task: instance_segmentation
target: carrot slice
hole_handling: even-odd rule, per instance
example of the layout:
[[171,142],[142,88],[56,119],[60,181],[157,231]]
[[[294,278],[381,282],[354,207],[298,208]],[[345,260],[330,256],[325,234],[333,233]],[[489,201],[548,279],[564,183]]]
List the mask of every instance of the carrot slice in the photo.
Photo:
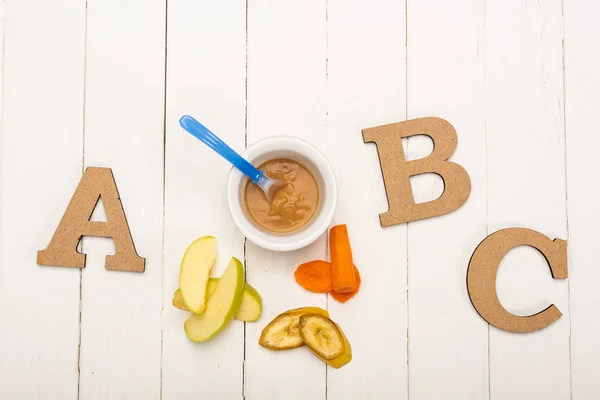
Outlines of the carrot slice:
[[345,303],[347,301],[358,293],[361,283],[361,278],[358,269],[354,265],[355,270],[356,280],[356,288],[353,292],[349,293],[338,293],[334,291],[329,292],[333,298],[339,302]]
[[317,293],[325,293],[330,292],[333,288],[331,263],[321,260],[315,260],[300,265],[296,270],[294,274],[296,281],[304,288],[309,291]]
[[348,236],[347,226],[344,224],[332,227],[330,231],[330,245],[333,285],[333,290],[338,293],[350,293],[356,290],[356,279],[351,248]]

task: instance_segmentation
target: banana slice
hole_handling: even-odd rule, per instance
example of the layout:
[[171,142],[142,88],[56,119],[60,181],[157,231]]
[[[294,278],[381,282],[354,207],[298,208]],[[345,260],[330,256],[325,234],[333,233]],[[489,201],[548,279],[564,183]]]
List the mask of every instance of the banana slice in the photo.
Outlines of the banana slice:
[[284,314],[297,314],[300,316],[306,314],[319,314],[325,316],[329,318],[329,314],[328,311],[318,307],[314,307],[310,306],[312,307],[303,307],[301,308],[291,309],[283,313]]
[[300,317],[299,329],[301,338],[311,351],[324,360],[333,360],[344,354],[345,350],[344,337],[336,324],[328,318],[322,315],[316,314],[305,314]]
[[307,314],[320,314],[329,316],[327,311],[317,307],[306,307],[289,310],[279,315],[264,328],[259,339],[260,345],[271,350],[286,350],[301,347],[304,343],[299,331],[299,321],[301,316]]
[[334,368],[338,369],[349,363],[352,359],[352,353],[351,346],[342,329],[336,324],[342,335],[344,339],[345,350],[342,355],[332,360],[326,360],[319,358],[326,363]]
[[284,313],[277,317],[263,329],[262,333],[259,340],[260,345],[271,350],[286,350],[301,347],[304,343],[299,331],[299,319],[302,314]]

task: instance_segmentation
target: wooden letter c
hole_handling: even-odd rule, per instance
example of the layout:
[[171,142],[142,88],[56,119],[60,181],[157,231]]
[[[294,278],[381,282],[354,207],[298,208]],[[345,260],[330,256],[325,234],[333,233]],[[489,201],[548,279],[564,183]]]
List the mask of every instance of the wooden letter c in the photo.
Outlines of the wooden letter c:
[[560,318],[562,314],[557,307],[553,304],[536,314],[524,317],[511,314],[501,305],[496,292],[496,276],[501,260],[508,251],[520,245],[528,245],[537,249],[543,254],[549,265],[552,276],[556,279],[566,279],[568,274],[567,259],[567,242],[560,239],[551,240],[546,236],[533,230],[522,228],[510,228],[498,231],[490,235],[481,242],[474,252],[469,263],[467,275],[467,287],[470,299],[477,312],[490,324],[500,329],[511,332],[533,332],[545,328]]

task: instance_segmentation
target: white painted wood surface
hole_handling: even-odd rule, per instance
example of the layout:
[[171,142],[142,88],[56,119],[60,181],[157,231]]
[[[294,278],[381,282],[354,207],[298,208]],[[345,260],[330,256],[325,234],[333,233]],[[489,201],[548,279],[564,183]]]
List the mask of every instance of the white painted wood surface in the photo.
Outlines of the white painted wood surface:
[[[487,323],[479,317],[470,303],[465,287],[467,266],[472,252],[486,235],[486,151],[484,85],[485,68],[483,3],[477,0],[455,3],[442,0],[408,1],[408,50],[407,55],[408,99],[407,103],[408,117],[439,116],[452,123],[459,137],[457,149],[452,158],[466,169],[470,176],[472,188],[468,201],[455,212],[437,218],[408,224],[408,313],[410,399],[486,399],[488,395],[488,348]],[[417,202],[431,200],[441,195],[443,184],[440,177],[433,175],[423,175],[412,178],[414,196]],[[413,159],[427,156],[432,150],[432,141],[422,135],[408,139],[408,158]]]
[[[1,62],[0,203],[0,399],[409,399],[489,400],[504,399],[585,400],[599,398],[600,327],[594,238],[600,215],[595,201],[597,114],[600,109],[600,5],[590,0],[459,0],[318,0],[303,2],[257,0],[195,1],[8,0],[0,4]],[[363,285],[357,297],[343,305],[326,296],[307,293],[294,282],[293,271],[300,262],[329,256],[326,236],[301,251],[276,255],[247,242],[229,218],[225,197],[228,164],[180,128],[177,120],[184,114],[194,115],[237,150],[264,137],[282,133],[307,139],[326,153],[338,176],[340,198],[334,221],[348,226]],[[388,207],[375,146],[362,143],[362,128],[425,116],[439,116],[454,124],[460,141],[452,158],[469,172],[473,187],[468,202],[456,212],[437,218],[381,229],[377,215]],[[115,250],[110,240],[85,237],[81,249],[89,255],[85,270],[36,266],[36,252],[46,246],[86,165],[112,167],[138,252],[147,261],[144,274],[105,271],[104,256]],[[264,300],[263,316],[257,323],[234,322],[212,342],[193,345],[182,332],[186,313],[171,306],[182,255],[192,240],[204,235],[216,235],[220,255],[213,275],[220,275],[232,255],[245,261],[247,281],[258,289]],[[489,232],[518,225],[568,240],[569,279],[553,280],[542,256],[528,247],[512,250],[502,262],[498,277],[499,297],[508,310],[523,316],[555,303],[564,316],[549,328],[530,334],[510,334],[487,325],[474,311],[466,292],[466,269],[472,251]],[[340,370],[328,368],[304,349],[274,354],[256,344],[263,326],[283,310],[310,305],[326,307],[353,343],[354,361]],[[442,192],[438,177],[420,176],[412,179],[416,201],[431,200]],[[424,157],[432,149],[430,140],[416,136],[404,142],[408,158]]]
[[568,221],[569,282],[571,326],[570,334],[571,356],[571,390],[573,399],[600,398],[600,383],[597,365],[600,357],[600,344],[597,339],[600,334],[600,319],[596,317],[600,302],[600,292],[595,284],[600,277],[595,258],[597,231],[600,221],[600,213],[596,212],[595,197],[597,190],[591,182],[598,169],[594,146],[599,143],[597,117],[600,106],[600,43],[597,39],[600,35],[600,27],[593,15],[600,13],[600,3],[568,0],[564,4],[565,54],[565,96],[566,146]]
[[[81,291],[81,345],[79,397],[86,399],[124,398],[160,399],[161,358],[162,251],[164,106],[165,54],[164,48],[165,28],[165,8],[162,0],[141,0],[133,2],[123,11],[119,0],[89,2],[87,8],[87,24],[84,146],[84,166],[108,167],[112,169],[138,254],[146,259],[144,274],[109,271],[104,270],[105,254],[114,254],[114,245],[109,238],[84,237],[82,250],[88,254],[85,272],[82,276]],[[135,21],[135,29],[131,29],[131,21]],[[105,217],[101,207],[99,218]]]
[[4,3],[3,94],[2,132],[0,152],[0,399],[43,399],[49,394],[56,399],[76,399],[78,395],[79,368],[80,272],[74,269],[36,266],[37,251],[45,248],[69,201],[82,173],[83,142],[85,42],[85,2],[78,0],[59,1],[54,4],[41,0]]
[[168,6],[166,129],[166,151],[163,292],[163,342],[162,399],[237,399],[242,398],[244,354],[244,325],[239,321],[232,321],[231,325],[211,343],[200,345],[190,342],[184,333],[183,324],[188,314],[171,306],[173,293],[177,288],[181,258],[189,244],[198,237],[211,234],[217,238],[218,258],[212,274],[220,276],[232,256],[244,260],[244,239],[230,219],[224,194],[229,169],[222,158],[179,127],[179,118],[185,114],[194,115],[234,148],[243,150],[245,141],[246,19],[246,5],[244,1],[200,2],[193,0],[170,0]]
[[[326,150],[326,67],[327,47],[325,1],[297,2],[276,2],[265,0],[250,0],[248,4],[247,135],[248,144],[272,135],[290,135],[304,138],[322,150]],[[283,311],[308,305],[326,308],[326,296],[307,292],[296,283],[293,277],[294,268],[304,262],[316,259],[326,259],[327,237],[323,236],[311,245],[298,251],[283,253],[268,252],[250,242],[246,243],[246,278],[262,295],[264,307],[260,323],[246,323],[244,394],[249,399],[324,399],[326,395],[326,366],[305,348],[291,353],[268,351],[257,344],[262,330],[267,323]],[[283,374],[286,378],[278,379]]]
[[339,201],[333,224],[347,223],[355,261],[364,283],[354,299],[342,304],[330,298],[328,303],[330,314],[348,334],[353,350],[353,361],[341,370],[329,368],[327,378],[327,399],[344,399],[348,396],[359,398],[405,398],[408,389],[407,372],[406,257],[406,225],[400,225],[382,229],[379,224],[379,213],[386,211],[387,204],[375,145],[362,143],[361,129],[405,119],[406,100],[405,85],[405,46],[404,3],[395,1],[365,2],[361,1],[328,0],[328,12],[327,153],[336,172],[338,180]]
[[[551,238],[567,238],[565,175],[565,149],[561,1],[528,2],[512,1],[486,3],[486,120],[488,172],[488,225],[490,233],[514,225],[538,230]],[[519,315],[530,315],[554,303],[564,315],[550,328],[526,335],[516,335],[490,328],[489,344],[490,394],[491,399],[514,399],[527,394],[531,397],[562,399],[570,398],[569,314],[568,280],[553,280],[547,264],[540,252],[528,247],[522,247],[510,252],[501,263],[497,279],[498,294],[506,309]]]

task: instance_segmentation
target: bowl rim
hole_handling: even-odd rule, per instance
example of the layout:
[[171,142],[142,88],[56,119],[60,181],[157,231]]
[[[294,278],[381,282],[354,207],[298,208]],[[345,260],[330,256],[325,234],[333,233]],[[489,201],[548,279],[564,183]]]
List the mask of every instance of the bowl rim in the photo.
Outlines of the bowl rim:
[[305,140],[294,136],[280,135],[274,135],[259,140],[250,144],[240,155],[246,159],[253,159],[270,152],[282,149],[296,151],[313,162],[321,175],[330,199],[322,203],[323,207],[316,219],[310,222],[306,228],[289,236],[283,236],[291,240],[284,243],[274,243],[268,239],[264,240],[256,235],[265,236],[264,232],[260,231],[247,217],[244,210],[240,207],[239,190],[239,182],[244,176],[238,169],[232,166],[228,175],[227,184],[227,198],[230,215],[235,225],[246,238],[255,244],[267,250],[282,252],[296,250],[307,246],[319,238],[327,229],[333,219],[337,203],[337,179],[332,166],[322,151],[312,144]]

